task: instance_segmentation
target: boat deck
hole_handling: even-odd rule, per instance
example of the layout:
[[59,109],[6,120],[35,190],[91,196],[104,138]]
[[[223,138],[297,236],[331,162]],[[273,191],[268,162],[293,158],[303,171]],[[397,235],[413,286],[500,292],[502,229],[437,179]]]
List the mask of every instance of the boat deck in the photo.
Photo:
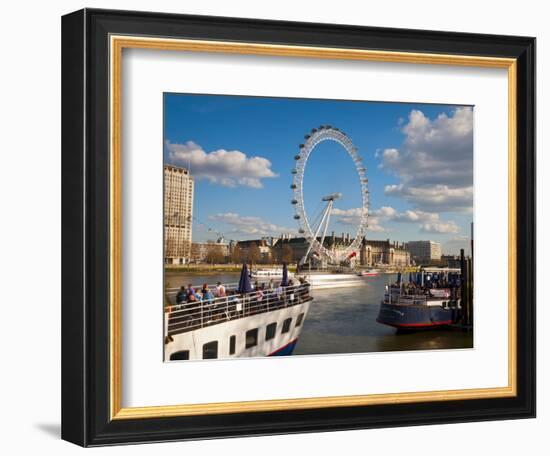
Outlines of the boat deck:
[[245,295],[235,293],[222,297],[218,297],[211,299],[180,304],[165,307],[166,333],[168,337],[208,326],[216,325],[228,321],[243,318],[305,303],[313,299],[310,295],[310,284],[304,283],[271,290],[257,290]]

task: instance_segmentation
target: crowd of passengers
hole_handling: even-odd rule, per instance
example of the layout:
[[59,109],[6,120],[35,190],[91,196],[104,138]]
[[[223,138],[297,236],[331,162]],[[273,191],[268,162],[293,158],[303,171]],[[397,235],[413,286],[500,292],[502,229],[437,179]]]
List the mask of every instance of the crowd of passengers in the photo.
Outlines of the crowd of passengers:
[[[401,288],[402,293],[408,295],[430,295],[430,290],[437,289],[445,289],[450,290],[451,295],[455,296],[460,285],[460,280],[456,278],[436,277],[435,279],[433,276],[430,278],[426,277],[423,285],[413,281],[406,282],[402,283]],[[399,281],[393,284],[394,289],[400,287]]]
[[309,288],[307,283],[304,278],[299,278],[299,283],[296,287],[293,279],[289,280],[288,284],[285,288],[282,283],[275,283],[273,279],[266,283],[259,283],[257,280],[252,286],[252,291],[246,294],[240,293],[235,289],[229,289],[219,281],[214,288],[210,288],[206,283],[200,288],[195,288],[191,283],[186,286],[181,286],[176,296],[176,305],[207,303],[213,303],[227,300],[217,298],[228,298],[229,302],[236,303],[240,302],[240,299],[246,297],[246,303],[260,303],[264,302],[283,303],[288,300],[293,301],[299,297],[303,298],[308,296]]

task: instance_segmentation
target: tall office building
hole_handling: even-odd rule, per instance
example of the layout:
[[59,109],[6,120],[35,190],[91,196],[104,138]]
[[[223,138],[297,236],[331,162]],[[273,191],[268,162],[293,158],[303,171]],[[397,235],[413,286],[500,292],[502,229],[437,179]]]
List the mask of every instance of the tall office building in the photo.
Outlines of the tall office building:
[[429,261],[437,260],[437,261],[441,260],[441,244],[433,241],[411,241],[406,243],[405,247],[410,253],[413,260],[420,264],[426,264],[431,262]]
[[194,180],[187,169],[177,167],[169,165],[164,165],[164,229],[165,249],[164,256],[166,264],[184,264],[189,262],[191,255],[193,208]]

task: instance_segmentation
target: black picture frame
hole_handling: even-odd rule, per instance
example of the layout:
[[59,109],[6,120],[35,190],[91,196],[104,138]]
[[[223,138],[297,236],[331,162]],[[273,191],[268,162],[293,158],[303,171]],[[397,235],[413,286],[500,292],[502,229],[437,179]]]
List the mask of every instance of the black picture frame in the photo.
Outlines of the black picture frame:
[[[79,445],[88,446],[175,440],[325,431],[524,418],[535,416],[535,91],[535,38],[489,35],[214,17],[89,9],[85,9],[64,16],[62,20],[62,406],[62,438]],[[112,34],[246,42],[357,49],[513,58],[517,60],[517,218],[517,300],[517,395],[513,397],[359,406],[136,419],[110,420],[109,296],[110,292],[109,239],[109,38]]]

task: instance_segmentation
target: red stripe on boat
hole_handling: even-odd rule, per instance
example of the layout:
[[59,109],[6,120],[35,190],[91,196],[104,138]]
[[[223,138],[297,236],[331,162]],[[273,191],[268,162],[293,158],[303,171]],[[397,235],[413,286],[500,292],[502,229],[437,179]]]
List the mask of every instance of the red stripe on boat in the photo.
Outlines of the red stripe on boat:
[[444,321],[440,322],[420,323],[412,323],[394,324],[383,321],[377,319],[377,322],[390,326],[398,328],[402,327],[406,328],[425,327],[429,327],[443,325],[447,325],[452,324],[452,320]]
[[268,356],[272,356],[275,355],[289,346],[297,342],[298,338],[296,338],[273,352],[268,355]]

